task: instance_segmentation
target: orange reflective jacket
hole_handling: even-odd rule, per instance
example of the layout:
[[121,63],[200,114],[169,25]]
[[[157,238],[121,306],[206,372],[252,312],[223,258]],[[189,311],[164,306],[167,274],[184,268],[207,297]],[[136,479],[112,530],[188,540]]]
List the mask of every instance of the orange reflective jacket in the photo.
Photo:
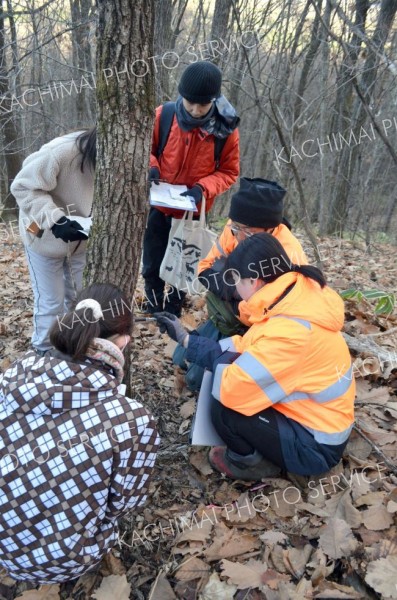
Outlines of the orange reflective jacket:
[[[221,153],[219,167],[216,169],[214,143],[215,137],[199,128],[186,132],[179,128],[175,115],[172,124],[167,143],[161,156],[157,159],[156,154],[159,141],[160,117],[163,106],[159,106],[156,110],[155,124],[153,134],[150,167],[158,167],[161,179],[173,184],[183,184],[191,187],[198,184],[202,187],[206,202],[206,213],[210,209],[216,196],[226,191],[237,180],[239,173],[239,132],[236,128],[228,137]],[[162,212],[180,219],[184,215],[183,211],[155,207]]]
[[[246,303],[250,311],[250,328],[244,336],[233,336],[220,342],[222,348],[242,353],[233,364],[217,365],[214,377],[213,395],[229,408],[249,416],[271,407],[308,429],[319,443],[334,445],[341,444],[348,438],[354,419],[355,382],[352,373],[351,360],[348,348],[340,331],[344,321],[344,304],[338,294],[327,286],[321,289],[318,284],[294,271],[283,275],[254,294]],[[288,294],[269,311],[268,307],[295,281],[294,286]]]
[[[199,274],[204,270],[211,267],[218,258],[225,257],[229,255],[236,247],[238,243],[229,226],[232,222],[230,219],[227,224],[216,242],[215,242],[207,256],[199,262],[198,269]],[[289,257],[292,263],[301,265],[309,263],[307,258],[299,241],[291,232],[286,225],[282,224],[275,228],[272,234],[281,244]]]

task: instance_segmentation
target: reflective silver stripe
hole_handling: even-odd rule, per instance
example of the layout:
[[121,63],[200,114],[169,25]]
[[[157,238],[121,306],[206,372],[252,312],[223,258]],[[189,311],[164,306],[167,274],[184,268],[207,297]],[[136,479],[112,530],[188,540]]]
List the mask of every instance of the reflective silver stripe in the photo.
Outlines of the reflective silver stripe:
[[332,385],[320,392],[310,394],[310,397],[316,401],[316,402],[323,403],[331,401],[341,396],[348,391],[352,383],[352,367],[350,367],[348,371]]
[[284,315],[276,315],[273,317],[270,318],[284,318],[296,321],[297,322],[305,327],[310,330],[311,330],[311,324],[309,321],[295,317],[288,316]]
[[223,352],[224,351],[228,351],[237,352],[237,350],[235,346],[231,337],[220,340],[219,342],[218,342]]
[[317,442],[321,444],[334,445],[339,445],[345,442],[348,438],[350,434],[353,427],[353,424],[345,430],[341,432],[329,433],[323,432],[304,426],[309,432],[313,434],[314,438]]
[[212,393],[215,398],[220,401],[220,397],[221,383],[222,377],[224,370],[231,364],[218,364],[215,371],[213,384]]
[[269,371],[254,357],[250,353],[246,352],[239,357],[237,359],[233,364],[237,364],[244,372],[248,374],[270,399],[272,403],[275,403],[285,399],[286,395],[284,390],[276,381]]
[[215,244],[218,250],[222,256],[227,257],[227,255],[222,247],[219,242],[219,238],[217,238],[215,242]]

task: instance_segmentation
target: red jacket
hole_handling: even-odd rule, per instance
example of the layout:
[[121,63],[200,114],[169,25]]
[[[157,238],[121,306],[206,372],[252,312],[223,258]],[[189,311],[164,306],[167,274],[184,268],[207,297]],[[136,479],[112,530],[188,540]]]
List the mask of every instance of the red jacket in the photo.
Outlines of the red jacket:
[[[167,143],[161,156],[157,159],[156,155],[159,139],[160,116],[163,106],[159,106],[156,110],[156,115],[152,143],[152,150],[150,158],[150,167],[158,167],[161,179],[173,184],[183,184],[191,187],[198,184],[202,187],[206,202],[206,213],[210,210],[216,196],[226,191],[237,180],[239,173],[239,136],[238,129],[234,130],[228,137],[221,154],[219,168],[216,169],[214,153],[214,136],[197,127],[187,133],[179,128],[176,117],[174,117]],[[183,211],[155,207],[160,211],[177,218],[183,217]]]

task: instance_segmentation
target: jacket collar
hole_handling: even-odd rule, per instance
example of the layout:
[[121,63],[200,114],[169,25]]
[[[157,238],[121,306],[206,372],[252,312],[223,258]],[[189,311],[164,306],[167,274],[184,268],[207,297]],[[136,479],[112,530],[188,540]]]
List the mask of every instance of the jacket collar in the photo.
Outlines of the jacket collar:
[[[257,323],[267,319],[271,316],[283,312],[283,307],[287,304],[289,305],[300,293],[301,276],[295,272],[288,272],[271,283],[265,285],[252,296],[246,303],[250,315],[249,320],[251,324]],[[287,289],[294,284],[299,284],[294,286],[286,296],[277,302]]]

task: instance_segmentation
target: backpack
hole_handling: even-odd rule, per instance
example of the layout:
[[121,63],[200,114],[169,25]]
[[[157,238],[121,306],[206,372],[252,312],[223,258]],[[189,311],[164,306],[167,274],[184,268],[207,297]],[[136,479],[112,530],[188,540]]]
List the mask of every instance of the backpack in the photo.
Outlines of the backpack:
[[[156,157],[159,158],[163,152],[167,143],[175,113],[175,102],[164,102],[160,117],[159,138],[159,142],[156,154]],[[222,151],[227,140],[227,137],[222,139],[215,137],[214,150],[214,157],[216,165],[216,169],[218,169],[220,164],[220,159]]]
[[246,326],[234,315],[232,307],[230,303],[218,297],[213,292],[208,292],[206,298],[207,307],[209,320],[212,322],[216,329],[220,331],[223,336],[242,335],[247,331],[248,327]]

